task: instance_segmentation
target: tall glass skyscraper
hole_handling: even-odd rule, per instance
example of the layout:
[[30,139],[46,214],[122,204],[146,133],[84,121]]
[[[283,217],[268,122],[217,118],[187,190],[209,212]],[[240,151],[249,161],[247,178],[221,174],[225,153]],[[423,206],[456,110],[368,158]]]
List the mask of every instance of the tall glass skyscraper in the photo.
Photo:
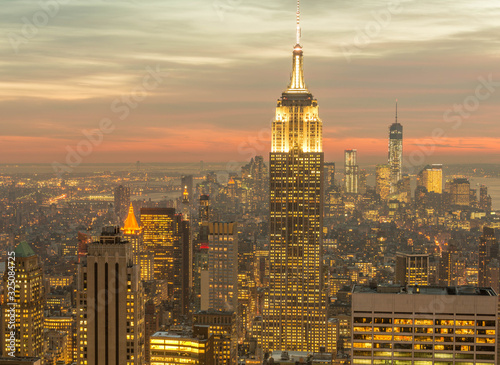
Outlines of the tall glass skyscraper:
[[357,164],[357,149],[351,150],[345,150],[344,155],[344,160],[345,182],[345,192],[349,194],[359,194],[359,168]]
[[403,142],[403,126],[398,122],[397,109],[397,102],[396,104],[396,110],[395,121],[390,127],[389,140],[388,163],[390,167],[391,171],[391,193],[395,192],[397,184],[402,178],[402,164]]
[[326,300],[323,289],[322,262],[322,243],[323,179],[322,122],[318,115],[318,104],[305,85],[303,71],[303,52],[300,43],[300,12],[297,8],[297,41],[293,51],[293,70],[290,83],[277,102],[276,115],[272,125],[272,149],[270,155],[270,278],[269,289],[264,298],[263,335],[263,351],[281,350],[318,352],[326,343]]

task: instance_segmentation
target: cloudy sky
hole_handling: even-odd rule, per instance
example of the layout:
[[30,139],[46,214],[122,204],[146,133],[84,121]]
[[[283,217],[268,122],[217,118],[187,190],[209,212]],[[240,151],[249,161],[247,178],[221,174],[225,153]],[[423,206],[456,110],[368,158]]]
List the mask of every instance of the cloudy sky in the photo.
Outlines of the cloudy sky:
[[[2,8],[0,16],[0,163],[64,163],[69,150],[84,150],[82,162],[152,162],[245,160],[255,153],[267,156],[269,149],[269,129],[276,101],[288,83],[291,67],[291,54],[295,39],[295,0],[34,0],[0,0]],[[496,0],[387,0],[302,0],[302,44],[304,49],[306,84],[318,100],[324,127],[324,148],[327,160],[341,162],[344,149],[357,148],[359,163],[382,163],[386,160],[388,126],[394,121],[394,100],[399,99],[399,119],[404,126],[405,158],[415,163],[500,162],[500,3]],[[108,120],[103,138],[87,152],[85,133],[92,134],[103,119]],[[161,71],[152,77],[152,69]]]

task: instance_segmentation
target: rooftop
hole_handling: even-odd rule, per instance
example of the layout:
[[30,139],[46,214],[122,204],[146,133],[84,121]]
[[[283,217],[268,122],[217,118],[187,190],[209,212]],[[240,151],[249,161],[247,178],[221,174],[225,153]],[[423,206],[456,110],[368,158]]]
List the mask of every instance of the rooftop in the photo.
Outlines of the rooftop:
[[163,331],[159,331],[155,333],[150,337],[161,337],[176,338],[180,338],[184,337],[176,333]]
[[274,358],[273,359],[275,363],[284,364],[289,364],[306,363],[307,359],[310,359],[312,363],[331,363],[332,357],[332,353],[313,353],[301,351],[287,351],[275,350],[270,354],[270,358]]
[[376,287],[372,286],[355,285],[353,288],[353,293],[369,293],[388,294],[429,295],[453,295],[474,296],[472,295],[481,296],[497,296],[497,293],[490,287],[459,286],[411,286],[391,285],[380,285]]
[[21,241],[23,242],[19,243],[15,249],[15,257],[29,257],[34,256],[36,255],[32,248],[27,241]]
[[141,231],[141,229],[139,226],[135,216],[132,203],[131,203],[129,208],[129,212],[124,224],[123,230],[125,234],[135,234]]

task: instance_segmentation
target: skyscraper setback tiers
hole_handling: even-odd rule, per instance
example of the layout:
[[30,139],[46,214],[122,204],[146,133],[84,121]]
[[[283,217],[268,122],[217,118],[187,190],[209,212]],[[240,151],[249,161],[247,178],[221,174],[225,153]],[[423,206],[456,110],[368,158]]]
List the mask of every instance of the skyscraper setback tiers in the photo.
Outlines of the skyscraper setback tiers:
[[275,119],[272,124],[272,147],[270,155],[270,236],[269,255],[270,269],[269,288],[264,297],[263,338],[263,350],[268,351],[274,350],[307,351],[318,352],[326,347],[326,299],[323,288],[322,261],[323,193],[324,177],[322,142],[322,123],[318,113],[318,104],[305,85],[303,70],[303,54],[300,38],[299,8],[297,14],[297,42],[293,51],[292,75],[289,85],[277,103]]

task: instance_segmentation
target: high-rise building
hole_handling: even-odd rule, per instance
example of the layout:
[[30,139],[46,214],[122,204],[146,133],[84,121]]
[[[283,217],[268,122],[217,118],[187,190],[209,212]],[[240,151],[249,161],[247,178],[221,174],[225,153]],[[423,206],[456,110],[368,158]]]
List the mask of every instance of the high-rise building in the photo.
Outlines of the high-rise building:
[[210,213],[210,199],[209,195],[200,195],[199,202],[199,215],[200,225],[204,225],[208,224],[209,217]]
[[[195,302],[194,304],[195,310],[207,310],[209,307],[209,282],[208,272],[209,234],[209,222],[210,200],[208,195],[201,195],[199,201],[199,227],[198,238],[193,243],[193,291]],[[201,299],[202,289],[204,292],[204,307],[201,306]],[[202,285],[202,276],[205,281],[206,285]]]
[[139,258],[140,254],[144,252],[143,242],[142,229],[139,225],[135,216],[133,206],[134,205],[130,204],[128,215],[124,223],[122,230],[124,240],[129,242],[132,246],[133,253],[134,257],[134,264],[139,266]]
[[144,248],[154,253],[154,276],[155,280],[164,280],[168,281],[169,285],[173,287],[174,273],[174,254],[175,226],[175,208],[141,208],[140,214],[141,214],[140,220],[143,231]]
[[0,338],[2,351],[4,356],[26,357],[41,357],[44,351],[43,334],[43,312],[44,306],[43,297],[43,271],[39,257],[25,240],[17,245],[13,252],[7,254],[3,279],[3,291],[1,309],[2,316]]
[[132,365],[143,364],[145,355],[144,340],[144,291],[141,284],[139,268],[133,262],[132,247],[130,243],[122,241],[119,227],[104,227],[98,242],[90,244],[86,261],[80,266],[76,300],[77,306],[78,365],[85,365],[89,364],[96,365],[115,364]]
[[495,235],[495,228],[485,227],[483,229],[483,234],[480,238],[479,247],[479,254],[478,277],[478,286],[496,286],[491,284],[489,278],[491,275],[489,273],[491,267],[491,263],[494,258],[498,260],[499,256],[499,244],[497,239]]
[[79,231],[77,235],[78,237],[78,245],[77,249],[78,253],[78,262],[80,262],[82,258],[83,257],[87,255],[88,244],[92,242],[91,235],[80,232]]
[[391,169],[389,165],[384,164],[382,165],[376,165],[376,193],[380,196],[381,200],[388,200],[391,192]]
[[127,216],[130,203],[130,188],[126,186],[120,185],[114,189],[114,207],[115,213],[119,220],[120,224],[124,221]]
[[402,178],[402,166],[403,144],[403,126],[398,122],[397,103],[396,101],[396,109],[395,122],[390,126],[389,131],[389,144],[388,159],[388,163],[390,167],[390,187],[391,193],[396,192],[397,184]]
[[[68,359],[70,354],[70,350],[69,346],[70,336],[67,332],[51,329],[44,329],[44,340],[45,344],[44,357],[46,363],[52,363],[67,364]],[[72,359],[69,359],[69,363],[71,363]]]
[[243,208],[251,214],[258,214],[263,208],[267,206],[268,200],[268,170],[263,158],[263,156],[256,156],[251,159],[249,163],[241,167],[241,186],[245,189],[241,189],[237,192],[240,195]]
[[75,317],[73,316],[71,317],[45,317],[44,322],[44,330],[53,330],[65,332],[67,335],[67,345],[68,351],[67,358],[64,363],[72,363],[77,361],[77,345],[76,328],[76,324]]
[[192,262],[191,251],[190,225],[188,220],[185,220],[183,214],[176,214],[175,219],[175,234],[173,253],[173,287],[174,315],[188,316],[189,311],[192,277],[192,271],[191,260]]
[[329,163],[324,163],[325,185],[325,191],[328,190],[335,185],[335,163],[333,162],[327,162]]
[[222,311],[201,311],[193,314],[193,332],[196,333],[200,331],[204,331],[203,327],[208,328],[208,336],[213,336],[213,346],[214,364],[237,364],[237,338],[236,313],[232,311],[228,312]]
[[491,212],[492,208],[492,199],[490,195],[488,195],[488,189],[485,185],[481,185],[480,187],[479,200],[479,208],[485,211],[486,212]]
[[352,364],[461,364],[496,364],[498,296],[491,288],[463,287],[399,286],[372,287],[355,286],[352,295],[352,320],[353,324],[352,347]]
[[366,194],[367,190],[367,173],[365,169],[360,169],[358,175],[358,190],[359,194]]
[[496,258],[492,258],[487,267],[487,273],[486,282],[488,287],[490,287],[495,290],[496,293],[500,293],[500,264],[498,259]]
[[429,254],[398,253],[396,256],[395,283],[401,285],[429,285]]
[[151,364],[158,365],[187,364],[200,365],[214,365],[213,346],[212,336],[202,335],[198,331],[197,335],[192,336],[165,332],[157,332],[151,336],[150,345],[150,358]]
[[150,345],[151,343],[150,339],[152,335],[158,331],[160,327],[159,324],[159,320],[160,314],[155,304],[153,299],[151,299],[145,302],[145,360],[146,364],[150,364]]
[[404,174],[401,179],[398,183],[397,191],[398,193],[398,200],[402,202],[408,203],[410,202],[412,197],[411,194],[411,183],[410,176],[406,174]]
[[297,40],[293,52],[293,69],[290,83],[277,102],[276,117],[272,124],[272,144],[270,156],[270,236],[269,255],[270,269],[269,288],[264,297],[263,320],[263,351],[282,350],[289,350],[318,352],[326,346],[327,319],[326,314],[326,298],[323,286],[322,259],[324,156],[322,148],[322,122],[318,114],[318,104],[305,85],[303,70],[303,51],[300,42],[300,12],[298,7],[297,12]]
[[181,185],[182,191],[187,191],[188,195],[188,200],[191,201],[194,193],[193,186],[193,175],[185,175],[181,177]]
[[238,251],[237,224],[233,222],[228,223],[218,222],[211,222],[209,225],[209,259],[208,263],[209,277],[209,308],[213,310],[230,311],[237,311],[238,289]]
[[462,178],[456,178],[451,181],[449,185],[450,186],[450,190],[451,204],[453,205],[470,206],[470,183],[468,179]]
[[440,164],[434,164],[431,166],[426,166],[421,172],[419,177],[421,186],[425,187],[429,193],[434,193],[441,194],[443,189],[443,166]]
[[141,253],[140,253],[138,257],[138,264],[140,268],[140,276],[142,281],[153,281],[154,279],[154,256],[155,258],[154,252],[149,251],[145,251]]
[[344,160],[345,182],[345,192],[349,194],[357,194],[359,191],[359,180],[358,182],[359,174],[359,168],[357,164],[357,152],[356,148],[351,150],[345,150],[344,155]]
[[447,286],[456,285],[458,280],[457,273],[457,264],[459,257],[459,252],[457,248],[454,244],[450,244],[442,251],[438,269],[439,283]]
[[[189,300],[192,278],[192,267],[191,242],[189,225],[189,221],[185,220],[183,214],[176,214],[174,208],[141,208],[141,221],[143,232],[144,247],[147,251],[140,256],[141,263],[149,260],[147,252],[154,252],[154,279],[168,282],[169,294],[174,302],[174,308],[175,320],[179,319],[178,315],[187,315],[189,308]],[[142,276],[145,280],[149,276],[146,270],[147,266],[143,266],[144,271]]]

